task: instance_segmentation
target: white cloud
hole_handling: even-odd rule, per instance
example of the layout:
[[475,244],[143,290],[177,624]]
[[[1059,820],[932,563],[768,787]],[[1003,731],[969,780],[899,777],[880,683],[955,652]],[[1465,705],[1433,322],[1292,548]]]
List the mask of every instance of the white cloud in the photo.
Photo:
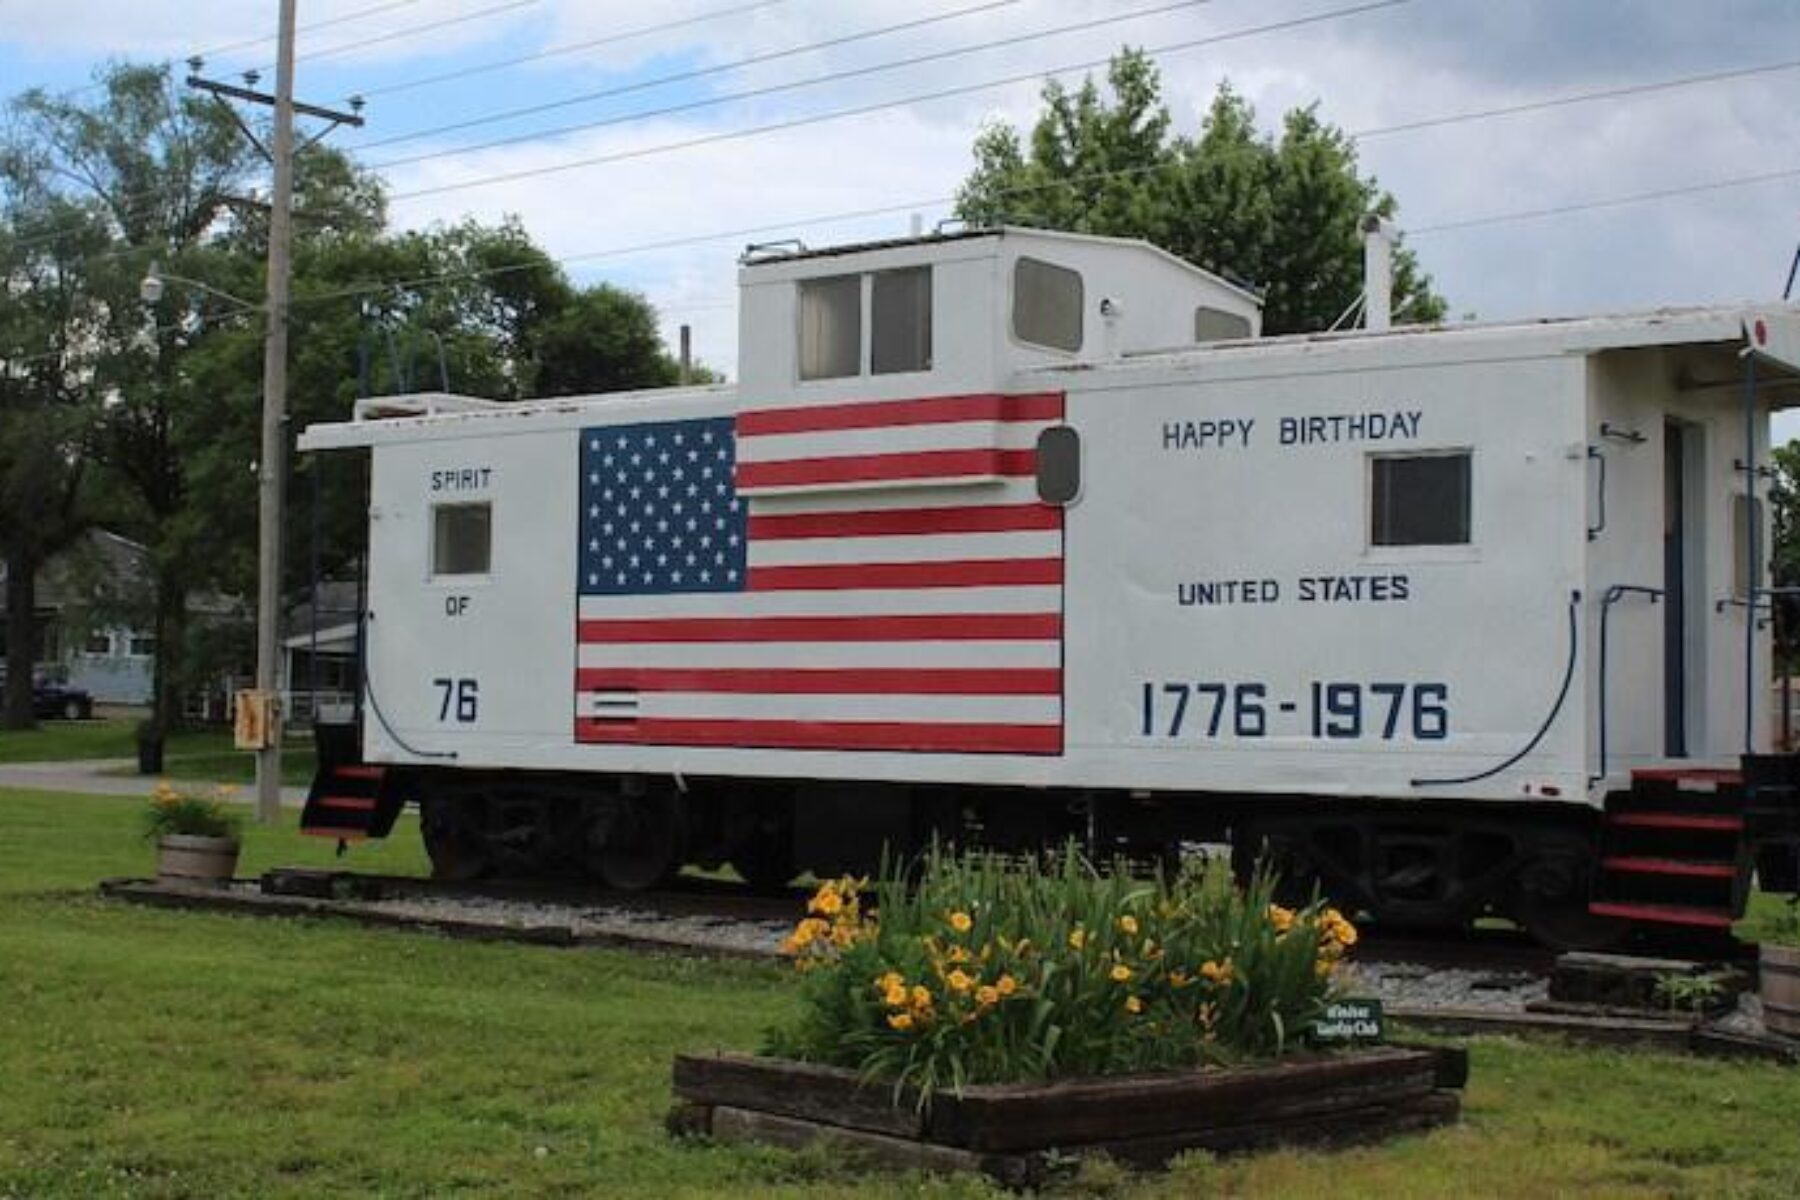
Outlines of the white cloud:
[[[400,168],[392,173],[399,192],[678,142],[783,119],[1023,74],[1029,82],[780,132],[395,203],[402,224],[516,213],[552,254],[569,255],[723,232],[732,236],[657,252],[573,261],[574,274],[637,286],[663,308],[667,329],[688,321],[705,360],[735,370],[734,261],[744,241],[793,234],[815,244],[902,233],[907,213],[826,223],[807,218],[949,196],[969,170],[971,142],[984,117],[1030,124],[1045,68],[1104,57],[1124,41],[1154,47],[1328,11],[1342,0],[1217,0],[1173,13],[710,108]],[[1800,12],[1788,0],[1724,0],[1698,7],[1647,0],[1420,2],[1170,54],[1160,61],[1177,128],[1191,132],[1221,79],[1229,77],[1272,128],[1286,109],[1318,100],[1325,119],[1352,130],[1768,61],[1800,40]],[[1361,160],[1402,203],[1402,226],[1422,226],[1668,188],[1796,166],[1791,148],[1800,142],[1800,70],[1610,102],[1583,104],[1364,141]],[[1454,309],[1496,318],[1774,295],[1796,239],[1794,181],[1416,238],[1415,247]],[[521,78],[545,101],[657,74],[735,60],[969,6],[978,0],[933,0],[922,10],[871,0],[786,0],[735,16],[621,41],[492,77],[493,108],[516,102]],[[1149,7],[1153,0],[1022,0],[923,28],[831,48],[558,114],[556,124],[849,70]],[[738,7],[750,0],[546,0],[508,15],[373,49],[372,84]],[[117,0],[12,0],[4,37],[25,49],[144,54],[185,53],[197,28],[216,43],[265,33],[272,6],[195,0],[172,22],[165,7]],[[415,5],[315,34],[319,45],[485,8],[498,0]],[[382,101],[384,132],[438,123],[437,92],[423,89]],[[371,0],[307,0],[303,23],[370,6]],[[452,143],[397,146],[388,157]],[[943,206],[921,206],[929,223],[946,214]],[[520,126],[470,132],[479,141]]]

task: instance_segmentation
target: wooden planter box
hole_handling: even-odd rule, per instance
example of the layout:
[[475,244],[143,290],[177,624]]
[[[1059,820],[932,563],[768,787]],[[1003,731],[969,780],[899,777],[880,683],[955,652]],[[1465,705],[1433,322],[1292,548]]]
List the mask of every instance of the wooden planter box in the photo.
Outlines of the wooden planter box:
[[683,1055],[675,1059],[671,1132],[798,1147],[820,1142],[887,1167],[982,1171],[1013,1187],[1037,1185],[1065,1155],[1100,1152],[1137,1167],[1160,1167],[1186,1149],[1231,1152],[1281,1145],[1320,1146],[1372,1140],[1452,1122],[1458,1114],[1468,1061],[1462,1051],[1379,1047],[1343,1053],[1297,1056],[1253,1067],[1122,1076],[1047,1084],[970,1086],[959,1096],[941,1090],[926,1113],[917,1108],[917,1096],[881,1083],[863,1083],[850,1071],[741,1054]]

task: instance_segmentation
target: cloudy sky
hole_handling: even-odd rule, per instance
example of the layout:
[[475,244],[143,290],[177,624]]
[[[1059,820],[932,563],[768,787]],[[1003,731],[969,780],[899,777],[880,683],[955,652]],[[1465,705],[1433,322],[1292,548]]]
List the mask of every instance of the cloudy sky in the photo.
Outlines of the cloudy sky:
[[[1800,234],[1800,4],[1788,0],[1121,0],[662,0],[300,0],[299,97],[336,106],[354,92],[369,97],[367,129],[332,135],[388,179],[402,225],[513,214],[581,280],[607,279],[642,290],[662,312],[666,331],[691,323],[699,356],[735,374],[734,260],[746,241],[796,237],[815,245],[903,233],[914,211],[929,225],[945,217],[983,121],[1030,122],[1044,76],[1072,79],[1125,43],[1155,51],[1178,128],[1190,131],[1220,80],[1230,79],[1272,127],[1287,108],[1317,101],[1325,118],[1360,136],[1362,161],[1398,199],[1409,239],[1456,313],[1501,318],[1778,297]],[[274,0],[0,0],[0,91],[80,88],[107,58],[162,59],[207,52],[207,74],[226,77],[273,61]],[[1393,126],[1723,73],[1730,77],[1521,113],[1394,132]],[[1660,192],[1661,198],[1585,208]]]

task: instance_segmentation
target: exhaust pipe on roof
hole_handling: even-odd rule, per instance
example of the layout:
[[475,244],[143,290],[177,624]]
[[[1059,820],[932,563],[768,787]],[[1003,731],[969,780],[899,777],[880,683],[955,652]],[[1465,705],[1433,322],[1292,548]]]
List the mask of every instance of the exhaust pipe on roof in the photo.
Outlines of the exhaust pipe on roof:
[[1393,248],[1401,235],[1395,222],[1371,214],[1363,220],[1365,279],[1365,328],[1371,331],[1385,330],[1391,327],[1393,276]]

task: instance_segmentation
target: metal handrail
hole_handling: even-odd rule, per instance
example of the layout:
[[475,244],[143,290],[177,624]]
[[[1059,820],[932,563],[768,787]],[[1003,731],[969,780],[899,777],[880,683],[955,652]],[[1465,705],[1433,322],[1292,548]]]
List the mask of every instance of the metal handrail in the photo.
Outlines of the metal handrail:
[[1599,721],[1597,773],[1590,777],[1590,784],[1601,782],[1606,777],[1608,764],[1608,635],[1610,610],[1613,605],[1630,595],[1645,596],[1653,605],[1664,599],[1665,589],[1636,585],[1616,584],[1608,587],[1602,595],[1599,646],[1598,717]]

